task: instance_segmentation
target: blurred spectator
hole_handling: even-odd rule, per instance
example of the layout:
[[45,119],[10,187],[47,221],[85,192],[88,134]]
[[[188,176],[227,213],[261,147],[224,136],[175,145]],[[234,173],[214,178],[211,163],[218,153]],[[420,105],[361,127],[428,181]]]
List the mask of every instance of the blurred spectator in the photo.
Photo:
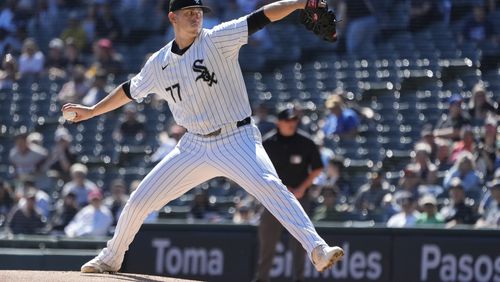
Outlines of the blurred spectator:
[[45,62],[45,68],[49,71],[49,75],[51,75],[62,78],[66,78],[66,73],[67,61],[64,55],[64,43],[60,38],[55,38],[50,41],[49,46],[49,52],[47,58]]
[[86,178],[88,171],[87,167],[85,165],[78,163],[71,165],[70,172],[72,180],[64,185],[62,192],[62,195],[65,196],[71,192],[75,194],[77,203],[79,207],[87,206],[88,197],[91,192],[98,189],[96,184]]
[[454,140],[458,140],[460,136],[460,131],[464,125],[470,124],[470,120],[467,113],[463,112],[461,107],[462,103],[462,98],[460,94],[454,94],[448,99],[449,105],[449,109],[447,114],[443,114],[437,124],[435,128],[434,135],[440,138],[449,138]]
[[270,117],[269,116],[269,108],[263,103],[259,103],[259,104],[255,106],[254,111],[255,116],[254,119],[255,123],[259,129],[261,133],[262,137],[263,136],[265,135],[276,127],[275,121]]
[[355,199],[354,204],[355,210],[363,214],[378,214],[382,205],[382,201],[385,195],[390,192],[389,189],[389,185],[385,179],[383,172],[378,168],[374,168],[369,174],[369,182],[361,187]]
[[469,114],[473,120],[480,121],[485,121],[489,114],[496,115],[500,115],[500,109],[497,103],[490,101],[486,94],[486,90],[484,87],[483,83],[477,83],[474,87],[472,91],[473,95],[468,104]]
[[85,31],[86,37],[86,41],[89,42],[94,42],[96,35],[96,29],[97,9],[96,5],[88,5],[86,12],[85,17],[82,22],[82,26],[84,31]]
[[37,132],[30,132],[32,133],[28,134],[27,139],[28,144],[35,146],[43,147],[44,137],[41,133]]
[[433,185],[437,183],[437,167],[430,161],[431,147],[426,143],[417,143],[414,150],[415,154],[414,161],[415,168],[420,179],[420,185]]
[[481,141],[478,145],[476,151],[477,156],[476,159],[476,170],[487,180],[491,179],[494,173],[495,169],[496,150],[498,149],[497,140],[497,120],[492,117],[488,117],[482,130],[482,135],[483,137]]
[[111,212],[113,216],[113,225],[116,225],[120,215],[128,199],[126,183],[121,179],[115,179],[111,184],[110,191],[111,195],[105,198],[103,203]]
[[488,205],[484,208],[482,217],[476,222],[476,228],[500,228],[500,179],[496,179],[489,183],[488,184],[491,195],[491,200]]
[[445,177],[443,184],[444,188],[447,189],[451,188],[452,182],[453,179],[458,178],[461,182],[461,187],[467,192],[474,190],[478,191],[480,188],[481,182],[480,178],[475,170],[474,157],[470,152],[463,152],[457,156],[457,160],[453,166],[448,172]]
[[185,128],[174,123],[170,128],[170,133],[162,132],[160,133],[158,138],[160,142],[160,145],[151,157],[151,162],[155,163],[160,161],[172,151],[175,147],[186,131]]
[[60,127],[56,129],[54,139],[55,143],[51,150],[47,159],[44,164],[44,168],[47,170],[57,171],[59,177],[66,180],[69,180],[67,176],[69,175],[70,170],[71,166],[75,163],[77,158],[76,154],[71,147],[71,143],[73,138],[69,131],[65,127]]
[[441,209],[441,213],[445,219],[445,222],[447,222],[447,227],[453,227],[458,224],[473,224],[477,221],[478,217],[472,206],[471,206],[469,202],[466,202],[466,198],[463,183],[459,178],[453,178],[450,183],[449,192],[450,199],[449,204],[445,206]]
[[93,45],[93,61],[92,65],[88,71],[88,76],[94,76],[98,69],[102,69],[108,74],[122,74],[123,70],[122,62],[123,60],[122,56],[113,49],[112,41],[106,38],[102,38]]
[[69,38],[65,40],[65,51],[64,55],[67,62],[67,67],[70,73],[75,67],[79,66],[84,65],[84,62],[81,56],[81,52],[80,51],[75,43],[73,38]]
[[238,224],[247,224],[256,225],[258,222],[258,217],[255,213],[255,212],[252,208],[248,203],[241,203],[240,201],[240,203],[236,205],[236,210],[233,217],[233,223]]
[[71,37],[77,47],[80,51],[84,50],[87,44],[87,36],[79,18],[77,14],[72,12],[69,16],[68,23],[67,27],[64,30],[61,35],[60,38],[66,42]]
[[351,108],[346,108],[344,103],[340,95],[333,94],[326,100],[325,105],[330,112],[326,118],[324,125],[322,129],[326,137],[328,137],[335,134],[342,138],[354,138],[357,134],[357,128],[359,125],[359,119],[357,114]]
[[212,221],[218,217],[217,213],[217,209],[210,203],[207,191],[203,189],[198,189],[195,193],[192,203],[191,209],[187,219],[207,220]]
[[343,171],[345,168],[344,163],[344,159],[338,156],[334,156],[328,163],[325,172],[317,178],[316,185],[325,186],[329,186],[336,187],[337,191],[337,196],[340,202],[344,203],[351,199],[356,194],[357,190],[351,186],[349,182],[345,177]]
[[139,116],[136,108],[134,104],[129,104],[124,107],[123,114],[123,119],[116,131],[114,133],[114,139],[121,144],[130,145],[135,145],[143,143],[146,135],[146,126],[143,120]]
[[448,140],[440,138],[436,138],[437,152],[436,159],[435,163],[437,167],[439,172],[443,172],[446,171],[451,168],[452,164],[449,159],[450,153],[450,143]]
[[458,41],[468,41],[466,42],[474,41],[479,42],[489,40],[495,41],[495,33],[494,26],[490,20],[486,16],[485,6],[481,3],[474,6],[473,13],[471,17],[465,22],[460,36]]
[[42,147],[33,144],[29,144],[27,140],[27,133],[18,133],[15,137],[15,147],[11,149],[9,155],[9,159],[11,163],[14,167],[14,174],[17,179],[20,179],[24,177],[37,175],[40,170],[41,166],[45,160],[47,156],[47,151]]
[[467,152],[474,153],[476,148],[474,132],[472,127],[467,125],[462,128],[460,134],[460,141],[455,142],[453,146],[450,158],[451,163],[456,161],[458,156],[463,152]]
[[44,228],[45,224],[45,219],[38,210],[36,206],[36,191],[28,190],[23,198],[26,204],[21,206],[22,205],[17,205],[11,212],[8,219],[7,224],[10,230],[14,234],[35,234],[40,233],[42,228]]
[[393,194],[389,193],[386,193],[382,201],[382,208],[381,206],[382,216],[374,221],[379,222],[381,222],[386,223],[392,216],[396,214],[400,211],[400,207],[397,204],[394,199],[395,198]]
[[19,80],[18,65],[16,60],[11,54],[7,54],[4,58],[2,62],[2,68],[0,71],[0,90],[8,90],[12,89],[14,83],[18,81]]
[[15,10],[17,5],[17,1],[11,0],[7,0],[9,1],[2,1],[1,5],[0,18],[0,28],[5,30],[5,31],[13,34],[17,31],[17,27],[15,23]]
[[5,221],[6,218],[9,214],[14,205],[14,196],[13,192],[10,187],[6,182],[1,179],[0,180],[0,226],[2,226]]
[[334,157],[335,159],[335,153],[332,149],[327,146],[324,145],[324,137],[323,132],[319,131],[313,136],[313,140],[318,147],[320,152],[320,156],[324,167],[325,168],[322,173],[318,178],[320,178],[325,177],[325,174],[329,163]]
[[51,220],[51,226],[52,231],[60,232],[64,232],[64,228],[68,225],[77,213],[78,211],[78,205],[76,201],[76,195],[72,192],[70,192],[57,202],[54,213]]
[[439,225],[444,224],[444,219],[438,211],[437,208],[437,202],[435,197],[429,194],[428,194],[419,199],[419,203],[421,210],[421,212],[417,220],[416,225]]
[[[12,36],[10,36],[8,31],[1,27],[0,28],[0,54],[2,57],[7,54],[11,53],[12,54],[17,54],[21,48],[21,44],[17,38]],[[0,23],[2,21],[1,17],[0,19]]]
[[19,61],[19,70],[21,77],[27,77],[25,76],[36,78],[41,75],[44,69],[44,65],[45,59],[44,54],[38,50],[38,47],[36,43],[32,38],[29,38],[24,41],[21,55]]
[[418,31],[427,27],[442,18],[441,10],[439,8],[439,0],[411,0],[410,21],[410,30],[413,32]]
[[415,196],[410,193],[406,192],[407,193],[401,193],[397,201],[401,208],[401,212],[394,215],[389,219],[387,223],[387,227],[411,227],[415,226],[419,217],[420,217],[420,213],[416,209],[416,200]]
[[101,13],[97,17],[95,27],[95,33],[98,38],[108,38],[114,42],[120,39],[122,32],[121,24],[117,18],[113,14],[112,4],[106,3],[102,7]]
[[82,103],[85,105],[94,105],[98,102],[105,98],[108,94],[105,89],[107,81],[108,76],[105,70],[101,69],[99,69],[95,75],[93,79],[93,85],[82,99]]
[[37,0],[18,0],[17,3],[15,12],[16,16],[15,19],[18,24],[24,28],[26,24],[26,19],[27,19],[32,16],[33,16],[35,9]]
[[[34,180],[27,180],[22,183],[16,187],[16,194],[20,195],[24,195],[28,192],[35,194],[35,202],[37,210],[43,217],[48,218],[52,208],[52,201],[49,195],[44,191],[39,189],[33,181]],[[24,207],[26,204],[25,198],[21,198],[18,203],[19,207]]]
[[420,171],[419,170],[416,165],[412,164],[408,164],[404,169],[403,172],[403,176],[399,181],[399,187],[397,194],[401,192],[405,193],[408,192],[412,194],[415,198],[419,198],[419,193],[418,189],[421,183]]
[[43,45],[47,44],[46,40],[55,36],[56,29],[58,28],[57,23],[58,18],[60,14],[59,8],[56,1],[50,0],[38,0],[36,4],[36,9],[34,14],[28,22],[27,30],[29,35],[36,38],[39,43]]
[[428,124],[425,124],[421,132],[421,138],[419,142],[427,144],[430,147],[431,151],[429,155],[429,159],[433,164],[436,160],[438,148],[434,134],[432,129],[432,125]]
[[69,103],[80,103],[83,99],[83,98],[90,89],[90,87],[87,80],[86,80],[84,67],[80,65],[76,65],[72,71],[71,80],[65,83],[62,87],[57,97],[58,101],[62,104]]
[[341,221],[344,213],[338,204],[337,205],[338,199],[338,189],[334,186],[323,186],[321,190],[320,205],[316,208],[312,217],[313,221]]
[[347,27],[345,33],[346,46],[348,54],[365,56],[373,54],[375,37],[378,31],[378,25],[376,17],[374,16],[375,12],[375,8],[373,6],[373,1],[367,0],[344,0],[340,2],[338,17],[347,23]]
[[110,210],[106,206],[102,205],[102,193],[97,189],[89,193],[88,197],[89,205],[83,208],[76,214],[71,222],[66,226],[64,230],[67,236],[72,237],[95,236],[105,236],[108,234],[108,230],[113,222],[113,217]]

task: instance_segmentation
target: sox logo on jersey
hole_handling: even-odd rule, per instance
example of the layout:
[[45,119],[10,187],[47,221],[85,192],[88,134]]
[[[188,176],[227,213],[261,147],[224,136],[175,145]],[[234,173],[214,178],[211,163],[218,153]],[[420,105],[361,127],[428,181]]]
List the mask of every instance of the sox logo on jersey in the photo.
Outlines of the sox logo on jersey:
[[203,65],[203,59],[198,59],[200,60],[196,60],[193,64],[193,71],[194,71],[201,74],[196,78],[196,82],[197,81],[201,78],[202,79],[211,87],[213,83],[217,84],[217,81],[215,77],[215,73],[210,74],[210,72],[207,67]]

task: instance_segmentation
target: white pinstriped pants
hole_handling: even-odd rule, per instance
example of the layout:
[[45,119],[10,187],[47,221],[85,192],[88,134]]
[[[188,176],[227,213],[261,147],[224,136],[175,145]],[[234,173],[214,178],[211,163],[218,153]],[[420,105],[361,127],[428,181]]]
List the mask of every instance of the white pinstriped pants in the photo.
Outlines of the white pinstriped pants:
[[317,233],[312,223],[297,200],[282,183],[262,145],[261,135],[257,127],[253,123],[221,134],[215,137],[201,137],[191,133],[186,133],[174,150],[161,161],[142,181],[136,191],[133,192],[122,212],[117,225],[114,236],[100,253],[98,258],[113,268],[120,268],[124,255],[147,215],[154,210],[159,210],[170,201],[179,197],[192,188],[215,177],[221,176],[229,178],[245,189],[262,203],[302,245],[309,255],[315,247],[326,243]]

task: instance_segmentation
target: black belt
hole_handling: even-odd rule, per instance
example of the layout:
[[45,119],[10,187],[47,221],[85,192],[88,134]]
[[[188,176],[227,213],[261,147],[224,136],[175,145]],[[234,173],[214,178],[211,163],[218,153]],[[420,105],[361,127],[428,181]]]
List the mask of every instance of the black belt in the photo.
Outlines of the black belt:
[[[203,135],[205,134],[195,134],[202,137],[214,137],[220,135],[222,131],[221,127],[220,129],[217,130],[210,133]],[[237,128],[247,125],[251,123],[251,117],[248,117],[244,119],[237,122],[236,124]]]

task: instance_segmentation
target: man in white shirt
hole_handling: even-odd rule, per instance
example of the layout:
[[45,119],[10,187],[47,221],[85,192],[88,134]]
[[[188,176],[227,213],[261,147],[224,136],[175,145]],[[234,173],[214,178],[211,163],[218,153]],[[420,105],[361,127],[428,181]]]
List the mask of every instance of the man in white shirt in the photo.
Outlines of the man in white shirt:
[[85,207],[77,213],[72,221],[66,226],[65,231],[66,235],[70,237],[95,236],[106,236],[113,221],[113,217],[110,210],[102,204],[102,193],[98,190],[94,190],[89,195],[88,199],[90,203],[89,205]]
[[26,177],[32,177],[38,173],[41,166],[47,156],[47,152],[44,148],[34,144],[30,144],[27,140],[27,133],[20,133],[15,136],[15,147],[11,149],[9,155],[9,159],[15,170],[15,174],[16,178],[20,179]]
[[412,227],[416,225],[416,222],[419,216],[419,212],[416,209],[416,201],[414,196],[409,192],[402,192],[398,200],[400,203],[402,210],[398,213],[394,215],[389,219],[387,223],[387,227],[400,227],[398,228],[407,227]]
[[34,40],[29,38],[24,41],[22,53],[20,57],[19,64],[19,71],[21,76],[30,75],[39,75],[44,69],[45,58],[42,52],[39,51],[37,46]]

